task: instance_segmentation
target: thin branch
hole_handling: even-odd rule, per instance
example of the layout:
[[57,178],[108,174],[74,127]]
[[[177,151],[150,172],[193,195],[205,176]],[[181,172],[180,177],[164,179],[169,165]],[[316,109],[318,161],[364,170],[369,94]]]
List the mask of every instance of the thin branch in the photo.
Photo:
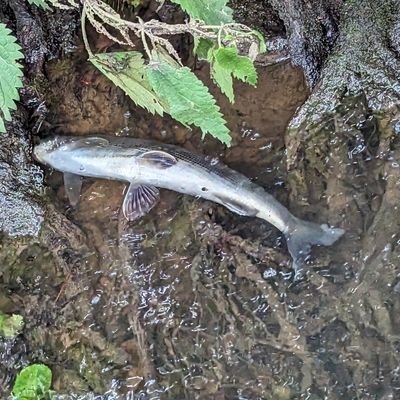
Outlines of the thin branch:
[[85,48],[89,55],[89,59],[93,57],[93,54],[90,47],[86,32],[86,26],[85,28],[86,18],[86,8],[84,4],[81,17],[81,25],[82,35],[84,43]]
[[203,38],[213,40],[217,40],[221,30],[227,34],[237,38],[253,37],[252,30],[243,24],[231,23],[223,25],[207,25],[198,21],[192,21],[188,23],[180,24],[168,24],[155,20],[135,22],[124,20],[110,7],[100,0],[85,0],[85,5],[88,9],[88,13],[95,14],[105,23],[119,30],[124,37],[126,33],[125,29],[128,28],[135,32],[140,37],[142,30],[149,36],[153,35],[156,36],[166,35],[168,36],[187,33]]

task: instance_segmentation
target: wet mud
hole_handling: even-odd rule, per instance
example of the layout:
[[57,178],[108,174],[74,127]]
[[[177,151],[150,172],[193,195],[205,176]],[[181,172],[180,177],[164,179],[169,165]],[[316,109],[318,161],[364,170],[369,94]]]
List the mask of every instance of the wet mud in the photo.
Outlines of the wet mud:
[[[0,393],[9,394],[16,372],[29,363],[40,362],[50,365],[54,377],[52,386],[60,399],[316,399],[397,399],[400,395],[398,314],[400,305],[399,261],[399,173],[398,108],[377,115],[363,95],[346,94],[329,112],[313,120],[309,115],[287,131],[287,125],[308,96],[304,75],[286,63],[260,68],[257,90],[237,83],[237,102],[232,107],[211,83],[206,66],[193,64],[197,74],[208,83],[224,112],[234,140],[229,150],[208,137],[202,142],[200,132],[182,127],[168,118],[153,117],[134,107],[115,87],[86,62],[81,48],[74,55],[46,63],[48,111],[40,130],[41,137],[49,133],[87,135],[101,133],[156,139],[215,157],[259,183],[297,215],[316,222],[328,222],[346,229],[345,238],[332,248],[316,248],[309,260],[304,278],[296,282],[292,279],[291,262],[281,233],[263,221],[238,216],[213,203],[162,190],[160,203],[139,222],[129,225],[119,211],[125,189],[124,183],[85,179],[80,204],[72,209],[66,200],[61,174],[36,167],[41,176],[35,194],[43,223],[37,237],[17,240],[3,237],[0,246],[0,311],[24,315],[25,326],[18,338],[0,341]],[[103,49],[107,44],[100,41],[95,46]]]

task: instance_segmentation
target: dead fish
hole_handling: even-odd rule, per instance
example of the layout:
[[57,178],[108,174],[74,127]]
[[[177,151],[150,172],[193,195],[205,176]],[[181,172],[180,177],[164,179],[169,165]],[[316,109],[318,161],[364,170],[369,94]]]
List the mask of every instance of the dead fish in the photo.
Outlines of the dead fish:
[[248,178],[220,163],[195,154],[176,146],[126,137],[108,137],[104,136],[86,137],[68,137],[60,136],[45,140],[34,148],[34,156],[38,161],[64,173],[64,181],[67,195],[72,205],[76,205],[79,200],[82,182],[81,176],[124,181],[131,183],[125,196],[122,207],[124,215],[128,220],[133,221],[148,213],[156,204],[160,196],[158,188],[163,188],[189,195],[203,198],[220,204],[239,215],[264,219],[280,230],[286,237],[288,249],[293,259],[295,269],[309,253],[312,245],[330,246],[344,234],[344,229],[330,227],[326,224],[321,225],[299,219],[293,215],[281,204],[262,188],[252,182]]

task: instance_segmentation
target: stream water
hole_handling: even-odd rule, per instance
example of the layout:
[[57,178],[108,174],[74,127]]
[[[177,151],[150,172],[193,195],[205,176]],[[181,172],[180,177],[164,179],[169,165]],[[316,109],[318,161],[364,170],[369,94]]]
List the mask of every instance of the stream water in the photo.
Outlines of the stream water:
[[[290,278],[290,261],[281,233],[263,221],[240,217],[215,204],[162,190],[160,202],[152,212],[136,224],[128,224],[121,216],[120,208],[125,185],[118,182],[85,179],[80,205],[73,210],[66,201],[61,174],[46,170],[47,197],[82,233],[76,246],[81,255],[81,267],[66,271],[59,268],[51,252],[39,243],[23,245],[17,253],[3,258],[4,271],[0,275],[0,310],[22,314],[27,322],[23,334],[13,341],[2,342],[0,356],[6,376],[0,378],[0,392],[9,393],[16,372],[27,363],[43,362],[53,370],[53,389],[64,399],[210,399],[220,400],[293,399],[400,399],[400,370],[397,335],[400,327],[394,314],[400,305],[399,288],[395,285],[390,300],[372,278],[361,286],[358,273],[360,236],[351,232],[341,245],[314,251],[306,279],[295,283]],[[260,68],[257,90],[238,83],[236,104],[232,106],[210,85],[224,112],[234,140],[231,148],[225,149],[209,137],[201,142],[199,131],[189,130],[170,120],[151,116],[137,109],[88,65],[75,59],[66,59],[49,64],[47,72],[52,86],[50,129],[63,134],[118,134],[160,140],[215,157],[259,183],[283,203],[289,205],[285,159],[285,130],[288,122],[308,95],[302,74],[286,64]],[[337,217],[320,208],[309,208],[306,217],[317,222],[330,222]],[[397,265],[387,265],[380,271],[394,282],[397,275]],[[197,72],[205,81],[209,81],[207,69],[198,65]],[[305,211],[291,202],[290,207],[294,214]],[[367,294],[370,299],[368,305],[360,293]]]

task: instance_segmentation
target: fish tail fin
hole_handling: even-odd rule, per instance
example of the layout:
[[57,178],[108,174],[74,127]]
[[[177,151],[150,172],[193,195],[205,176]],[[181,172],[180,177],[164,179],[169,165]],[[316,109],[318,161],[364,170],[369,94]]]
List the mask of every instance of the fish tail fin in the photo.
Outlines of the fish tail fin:
[[293,266],[296,273],[300,270],[305,259],[310,252],[312,245],[318,245],[329,246],[336,242],[345,232],[343,229],[330,227],[326,224],[319,225],[314,223],[301,220],[302,219],[295,218],[288,231],[285,233],[288,249],[293,259]]

